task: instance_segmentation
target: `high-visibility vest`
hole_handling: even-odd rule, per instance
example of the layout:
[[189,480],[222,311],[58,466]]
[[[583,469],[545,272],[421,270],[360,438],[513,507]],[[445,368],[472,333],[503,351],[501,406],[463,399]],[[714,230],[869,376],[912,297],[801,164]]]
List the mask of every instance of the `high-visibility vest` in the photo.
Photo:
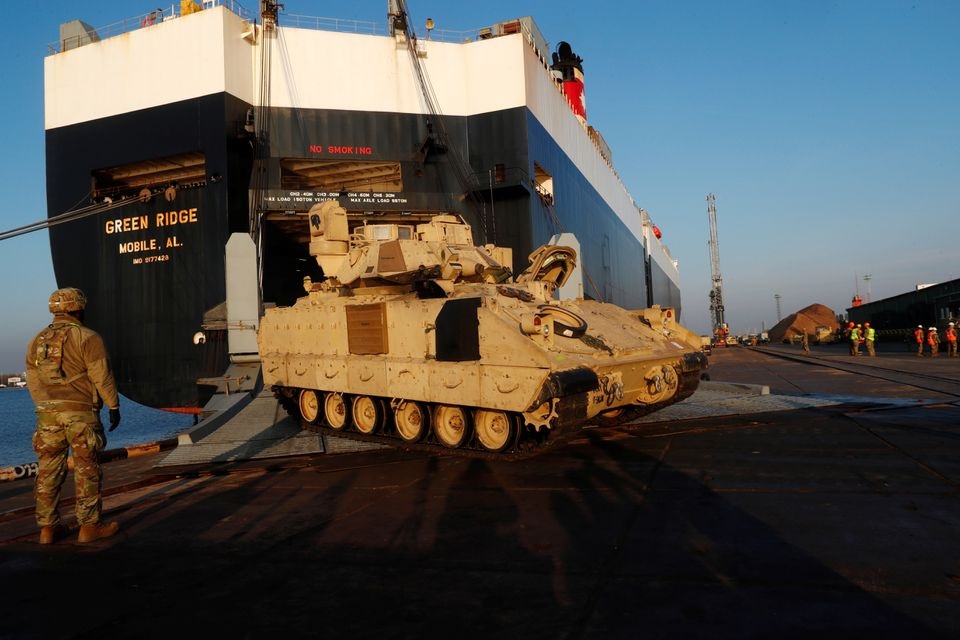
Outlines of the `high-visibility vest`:
[[930,331],[927,335],[927,341],[928,345],[932,346],[939,343],[939,339],[938,335],[936,331]]
[[874,341],[875,339],[875,331],[876,330],[871,327],[865,329],[866,335],[866,340],[870,341]]
[[922,343],[923,341],[923,330],[918,328],[915,332],[915,339],[918,344]]
[[957,342],[957,335],[956,330],[952,328],[948,328],[946,331],[946,340],[949,342]]

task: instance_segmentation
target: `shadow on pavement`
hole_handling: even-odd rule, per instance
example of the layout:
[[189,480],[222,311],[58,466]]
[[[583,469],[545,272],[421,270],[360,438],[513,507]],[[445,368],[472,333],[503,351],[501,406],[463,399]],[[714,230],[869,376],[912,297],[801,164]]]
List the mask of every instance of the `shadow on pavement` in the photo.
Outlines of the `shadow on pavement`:
[[0,546],[0,576],[8,588],[0,628],[3,638],[228,636],[409,638],[419,636],[558,638],[747,638],[831,636],[862,637],[933,637],[933,630],[897,610],[782,539],[777,532],[695,478],[640,449],[640,438],[589,435],[590,445],[573,446],[518,464],[373,452],[299,469],[254,470],[172,484],[167,495],[151,495],[119,514],[124,534],[93,545],[12,543]]

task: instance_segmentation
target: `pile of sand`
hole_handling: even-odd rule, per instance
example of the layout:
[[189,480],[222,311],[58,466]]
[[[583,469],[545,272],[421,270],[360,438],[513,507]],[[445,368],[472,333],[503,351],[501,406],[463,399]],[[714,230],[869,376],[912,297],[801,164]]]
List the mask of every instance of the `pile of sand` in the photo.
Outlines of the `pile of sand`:
[[783,319],[768,332],[771,342],[781,342],[785,340],[789,340],[791,336],[798,336],[805,333],[812,338],[815,334],[816,327],[827,327],[835,331],[838,327],[836,316],[833,310],[824,305],[815,303],[792,314]]

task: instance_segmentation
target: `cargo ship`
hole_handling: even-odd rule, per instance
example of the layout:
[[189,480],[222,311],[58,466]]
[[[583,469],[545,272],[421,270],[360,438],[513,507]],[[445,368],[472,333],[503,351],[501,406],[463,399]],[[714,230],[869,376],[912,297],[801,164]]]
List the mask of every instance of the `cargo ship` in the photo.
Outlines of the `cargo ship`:
[[555,238],[577,238],[582,278],[570,294],[638,309],[656,304],[681,312],[678,268],[649,215],[634,200],[616,172],[609,146],[586,118],[583,61],[565,41],[551,48],[530,16],[510,19],[464,33],[428,28],[427,37],[417,37],[408,21],[404,2],[388,2],[384,24],[303,16],[265,0],[253,11],[232,0],[185,1],[98,28],[77,19],[60,25],[60,37],[45,59],[45,129],[48,215],[55,276],[60,286],[77,286],[88,293],[87,321],[104,335],[123,395],[154,408],[199,411],[232,362],[256,358],[255,330],[264,305],[289,305],[303,293],[302,278],[322,275],[309,255],[308,209],[318,202],[337,199],[355,225],[371,220],[418,220],[441,212],[460,215],[473,226],[478,240],[511,248],[516,274],[525,269],[530,251]]

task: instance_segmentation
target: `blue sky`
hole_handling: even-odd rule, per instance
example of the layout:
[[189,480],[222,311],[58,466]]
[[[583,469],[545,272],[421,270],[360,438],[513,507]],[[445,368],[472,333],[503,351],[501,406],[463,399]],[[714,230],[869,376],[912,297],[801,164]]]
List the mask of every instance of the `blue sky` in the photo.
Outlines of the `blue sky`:
[[[550,44],[566,39],[584,60],[588,119],[610,145],[618,173],[638,204],[648,210],[680,264],[684,323],[700,333],[708,331],[710,275],[706,194],[716,194],[722,272],[728,321],[736,334],[768,328],[777,322],[774,294],[780,294],[783,316],[817,301],[842,313],[855,291],[874,300],[908,291],[918,284],[960,278],[960,36],[960,1],[666,1],[611,2],[495,0],[482,3],[408,0],[408,9],[419,34],[428,16],[441,28],[464,31],[522,15],[532,15]],[[169,3],[47,0],[43,3],[13,3],[4,11],[10,28],[0,42],[4,71],[5,154],[0,155],[0,230],[39,221],[46,216],[42,71],[48,43],[56,40],[60,23],[77,17],[99,28]],[[46,299],[55,286],[46,231],[0,242],[0,297],[3,301],[0,372],[21,371],[25,343],[48,319]],[[286,0],[286,13],[384,22],[386,1]]]

